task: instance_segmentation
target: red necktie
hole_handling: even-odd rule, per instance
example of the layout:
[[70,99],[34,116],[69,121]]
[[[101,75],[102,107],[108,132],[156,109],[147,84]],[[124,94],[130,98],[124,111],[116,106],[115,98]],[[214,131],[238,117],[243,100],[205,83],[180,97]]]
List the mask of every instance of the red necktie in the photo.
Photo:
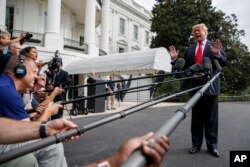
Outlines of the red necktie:
[[199,42],[198,51],[197,49],[196,56],[196,64],[201,64],[202,60],[202,42]]

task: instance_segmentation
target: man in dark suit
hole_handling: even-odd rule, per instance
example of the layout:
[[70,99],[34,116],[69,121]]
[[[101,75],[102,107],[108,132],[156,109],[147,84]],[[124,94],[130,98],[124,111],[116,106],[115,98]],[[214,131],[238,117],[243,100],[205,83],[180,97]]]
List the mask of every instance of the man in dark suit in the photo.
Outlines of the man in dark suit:
[[[201,149],[203,138],[203,132],[205,136],[208,152],[214,156],[219,158],[219,153],[217,149],[218,127],[218,96],[220,92],[220,78],[217,78],[204,94],[198,102],[193,106],[192,111],[191,130],[192,138],[192,142],[193,146],[189,152],[189,153],[193,154],[197,152]],[[213,69],[211,73],[212,75],[216,74],[216,67],[214,63],[217,59],[221,66],[226,66],[226,59],[225,54],[222,48],[222,44],[219,39],[214,42],[207,40],[208,33],[207,28],[205,24],[198,24],[193,26],[192,30],[196,43],[191,46],[187,48],[184,54],[185,64],[184,69],[187,69],[194,64],[202,64],[204,57],[208,57],[211,60]],[[187,81],[183,82],[184,88],[188,88],[197,86],[202,84],[202,81],[196,78],[197,79],[191,79]],[[170,46],[169,51],[171,58],[173,62],[176,60],[179,53],[174,46]],[[194,93],[189,94],[192,96]]]
[[[52,80],[53,84],[54,87],[58,87],[62,88],[67,86],[70,82],[70,79],[67,71],[64,71],[62,68],[62,62],[60,66],[60,67],[54,71],[54,72]],[[66,99],[66,92],[63,92],[63,93],[55,97],[54,102],[63,101],[67,100]],[[51,119],[57,119],[62,117],[63,115],[63,108],[61,108],[59,109],[57,114],[52,116]]]

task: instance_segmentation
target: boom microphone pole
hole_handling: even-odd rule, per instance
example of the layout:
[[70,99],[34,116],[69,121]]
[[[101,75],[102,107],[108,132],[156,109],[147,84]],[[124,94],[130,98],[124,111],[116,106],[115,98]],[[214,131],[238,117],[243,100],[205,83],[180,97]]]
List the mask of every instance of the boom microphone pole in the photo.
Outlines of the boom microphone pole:
[[199,86],[194,88],[193,88],[168,96],[164,95],[159,98],[159,97],[149,101],[150,102],[140,104],[136,106],[133,106],[129,108],[112,115],[105,118],[103,118],[92,123],[86,125],[81,128],[78,127],[65,132],[61,132],[54,135],[55,136],[50,136],[45,138],[23,146],[11,151],[6,152],[0,155],[0,164],[1,164],[29,153],[48,146],[53,144],[62,142],[66,139],[72,137],[70,136],[80,135],[87,131],[100,126],[118,119],[121,119],[131,114],[146,108],[152,106],[161,102],[180,95],[186,93],[190,91],[193,91],[202,87],[203,86]]
[[[163,136],[163,135],[170,136],[171,134],[174,130],[179,124],[184,118],[185,120],[186,115],[189,111],[202,96],[203,94],[209,87],[212,83],[220,74],[220,72],[219,72],[210,80],[197,92],[192,97],[192,98],[188,100],[188,101],[183,107],[179,108],[173,116],[155,133],[154,137],[156,140]],[[138,148],[122,166],[123,167],[142,167],[146,165],[147,159],[143,154],[141,150],[139,149]]]
[[[59,103],[63,105],[76,102],[85,100],[95,98],[104,97],[116,94],[120,92],[123,92],[131,90],[138,89],[146,87],[150,87],[160,84],[164,83],[173,82],[181,80],[195,78],[195,76],[189,76],[191,77],[187,77],[180,79],[175,79],[167,81],[160,82],[156,83],[158,82],[152,84],[144,85],[136,87],[129,88],[125,89],[118,90],[111,93],[104,93],[90,96],[79,98],[73,100],[65,101],[61,101],[63,102]],[[204,76],[204,74],[201,74],[201,76]]]
[[180,71],[182,72],[177,72],[169,73],[161,74],[150,76],[146,76],[140,77],[130,78],[126,79],[116,80],[105,82],[94,83],[90,84],[80,85],[71,86],[62,88],[63,89],[71,89],[85,87],[97,85],[100,85],[109,83],[113,83],[127,81],[137,80],[149,78],[153,78],[161,76],[170,76],[176,74],[181,74],[185,72]]
[[[176,61],[175,65],[173,67],[173,71],[170,73],[161,73],[156,75],[150,76],[137,77],[133,78],[124,79],[109,81],[105,82],[91,83],[92,84],[78,85],[72,86],[61,88],[65,90],[70,89],[72,89],[91,86],[97,85],[100,85],[110,83],[122,82],[127,81],[137,80],[149,78],[156,78],[160,77],[164,78],[165,76],[169,76],[173,75],[174,76],[176,75],[186,73],[182,71],[183,68],[185,64],[185,60],[182,58],[178,58]],[[43,92],[50,92],[54,90],[52,89],[50,90],[46,90]]]
[[[88,84],[82,85],[78,85],[65,87],[61,88],[65,90],[69,89],[73,89],[85,87],[99,85],[101,85],[109,83],[113,83],[127,81],[137,80],[149,78],[154,78],[162,76],[162,77],[167,76],[169,76],[177,74],[182,74],[186,72],[180,71],[176,72],[178,71],[174,72],[161,74],[150,76],[148,76],[138,77],[125,79],[117,80],[102,82]],[[43,92],[51,92],[55,89],[49,89],[47,90],[43,90]]]
[[[173,82],[183,80],[195,78],[197,76],[191,76],[187,77],[178,79],[175,79],[167,81],[160,82],[156,82],[152,84],[144,85],[136,87],[129,88],[125,89],[118,90],[111,93],[104,93],[90,96],[78,98],[76,99],[65,101],[60,102],[61,105],[67,105],[65,104],[75,103],[80,101],[84,101],[84,100],[96,98],[109,96],[117,94],[121,92],[122,93],[126,93],[128,91],[142,88],[147,87],[155,87],[160,84],[165,83]],[[26,111],[29,113],[37,112],[36,111],[35,109],[31,109]],[[205,76],[205,74],[201,74],[201,77]],[[136,90],[139,91],[141,90]]]

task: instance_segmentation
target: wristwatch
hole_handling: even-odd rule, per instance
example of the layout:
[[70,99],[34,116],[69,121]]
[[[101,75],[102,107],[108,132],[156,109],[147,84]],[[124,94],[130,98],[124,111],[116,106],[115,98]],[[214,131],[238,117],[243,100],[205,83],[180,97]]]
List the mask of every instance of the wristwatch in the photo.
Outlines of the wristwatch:
[[46,132],[46,123],[48,122],[44,121],[40,124],[39,132],[40,136],[40,138],[46,138],[47,136],[45,130]]
[[98,162],[97,167],[111,167],[109,162],[108,161],[104,161],[99,163]]

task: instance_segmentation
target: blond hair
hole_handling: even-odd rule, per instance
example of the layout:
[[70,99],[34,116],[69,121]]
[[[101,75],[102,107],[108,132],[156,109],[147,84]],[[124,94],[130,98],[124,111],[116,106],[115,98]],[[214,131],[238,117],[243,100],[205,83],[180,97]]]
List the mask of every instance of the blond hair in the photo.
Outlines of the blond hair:
[[11,36],[9,32],[5,31],[1,31],[0,34],[0,38],[2,38],[7,35],[8,36],[10,37]]
[[207,26],[203,23],[199,23],[201,24],[197,24],[192,27],[192,32],[194,32],[196,28],[200,27],[205,31],[206,35],[208,34],[208,30]]

